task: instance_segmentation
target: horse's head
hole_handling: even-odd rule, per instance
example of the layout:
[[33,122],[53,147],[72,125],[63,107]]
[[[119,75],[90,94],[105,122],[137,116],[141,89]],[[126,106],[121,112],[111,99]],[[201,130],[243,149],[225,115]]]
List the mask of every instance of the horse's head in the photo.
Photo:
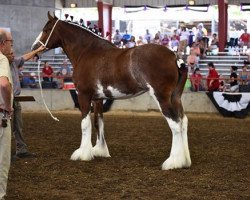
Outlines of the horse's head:
[[34,50],[38,48],[42,45],[46,46],[47,49],[52,49],[58,47],[60,43],[58,39],[58,37],[56,37],[55,31],[57,24],[59,21],[60,20],[56,17],[51,16],[49,12],[48,13],[48,21],[45,26],[44,26],[42,31],[38,36],[33,44],[31,49]]

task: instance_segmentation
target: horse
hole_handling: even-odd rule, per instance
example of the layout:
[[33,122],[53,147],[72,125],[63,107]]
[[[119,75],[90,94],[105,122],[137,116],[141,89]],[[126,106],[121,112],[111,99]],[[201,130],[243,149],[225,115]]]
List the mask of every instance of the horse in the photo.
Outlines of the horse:
[[[172,145],[170,155],[162,164],[162,170],[166,170],[180,168],[187,168],[191,166],[191,162],[188,144],[187,130],[188,120],[184,112],[181,100],[181,97],[187,77],[187,69],[183,61],[176,56],[174,52],[163,46],[154,44],[147,44],[127,49],[120,49],[110,42],[100,36],[93,33],[86,28],[73,23],[60,20],[48,12],[48,20],[37,38],[32,45],[32,49],[36,49],[43,44],[48,49],[61,47],[68,57],[73,66],[73,73],[72,78],[78,93],[78,99],[82,118],[81,125],[82,135],[80,147],[71,154],[71,160],[79,160],[88,161],[94,159],[94,157],[110,157],[110,155],[104,135],[103,109],[102,102],[103,99],[125,99],[137,96],[147,92],[156,102],[163,116],[168,123],[172,133]],[[95,147],[92,145],[91,138],[92,127],[91,124],[91,101],[94,105],[94,126],[98,131]]]

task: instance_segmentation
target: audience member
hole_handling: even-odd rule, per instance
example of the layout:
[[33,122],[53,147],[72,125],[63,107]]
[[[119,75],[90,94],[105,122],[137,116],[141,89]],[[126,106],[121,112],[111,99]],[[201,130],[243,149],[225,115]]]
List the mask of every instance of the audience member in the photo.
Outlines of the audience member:
[[246,32],[248,31],[247,30],[245,27],[244,32],[240,37],[239,39],[239,43],[241,47],[246,46],[249,48],[250,48],[250,34]]
[[130,41],[131,37],[131,36],[126,29],[124,36],[123,34],[122,38],[123,46],[127,47],[126,46],[127,42]]
[[43,66],[42,72],[43,80],[47,82],[52,82],[53,80],[53,76],[52,78],[53,74],[53,68],[49,65],[48,61],[45,61],[44,64],[44,68]]
[[191,90],[196,92],[199,91],[204,91],[205,88],[204,87],[202,80],[203,78],[200,72],[200,69],[198,68],[196,68],[190,78],[191,84]]
[[68,61],[66,59],[63,61],[63,65],[60,68],[59,73],[58,71],[57,76],[62,76],[58,78],[60,79],[58,80],[60,80],[59,87],[60,89],[64,87],[63,86],[64,82],[72,82],[71,74],[71,70],[69,64],[68,66]]
[[177,39],[179,42],[180,40],[180,39],[179,35],[177,31],[177,30],[176,28],[173,32],[172,37],[171,35],[171,40],[172,40],[174,36],[176,40]]
[[151,43],[151,41],[153,38],[152,34],[150,33],[148,29],[146,29],[146,34],[144,35],[144,39],[148,42],[146,43]]
[[164,34],[164,36],[162,40],[161,41],[161,45],[162,45],[169,48],[169,44],[170,40],[167,34]]
[[133,36],[131,36],[130,40],[126,43],[125,47],[127,48],[131,48],[136,46],[135,37]]
[[139,36],[139,38],[136,43],[137,43],[137,46],[139,46],[143,45],[147,43],[147,42],[145,39],[144,40],[142,36]]
[[187,46],[190,33],[189,32],[185,25],[182,25],[180,30],[179,37],[180,35],[180,40],[178,50],[179,53],[180,51],[180,55],[185,54],[186,54],[186,48]]
[[10,33],[7,37],[7,33],[4,29],[0,29],[0,200],[3,200],[5,195],[6,195],[8,175],[10,166],[11,150],[11,132],[10,117],[13,111],[12,105],[13,101],[12,80],[10,68],[8,60],[5,55],[11,54],[13,45],[13,41]]
[[171,49],[176,52],[177,52],[179,44],[179,40],[177,40],[176,35],[173,35],[171,39]]
[[116,32],[113,37],[113,42],[117,47],[121,47],[122,37],[122,36],[117,28]]
[[220,84],[219,79],[219,75],[215,68],[214,64],[212,63],[214,62],[209,62],[208,65],[209,70],[207,78],[207,90],[210,91],[218,91]]
[[247,70],[247,66],[245,63],[243,67],[242,66],[242,70],[239,74],[239,77],[241,81],[240,82],[241,85],[248,85],[248,80],[250,77],[250,75],[248,71]]
[[213,35],[213,38],[212,38],[210,46],[208,48],[209,52],[213,55],[216,55],[218,51],[219,43],[217,36],[217,35],[215,32]]
[[238,80],[236,79],[238,79],[237,70],[238,68],[235,66],[231,66],[231,70],[230,81],[230,92],[238,92],[239,90]]
[[156,44],[161,45],[161,40],[159,36],[159,33],[156,33],[154,39],[153,37],[152,43]]
[[187,62],[189,74],[192,74],[194,72],[195,68],[199,67],[198,66],[199,59],[194,50],[192,49],[191,48],[190,54],[187,58]]

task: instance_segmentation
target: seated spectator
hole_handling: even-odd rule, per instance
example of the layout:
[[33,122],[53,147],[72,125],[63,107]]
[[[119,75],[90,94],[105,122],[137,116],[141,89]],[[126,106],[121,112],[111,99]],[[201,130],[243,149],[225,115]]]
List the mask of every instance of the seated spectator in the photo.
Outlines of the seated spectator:
[[242,70],[239,74],[239,77],[241,81],[240,82],[241,85],[248,85],[248,80],[250,77],[250,75],[248,71],[247,70],[247,66],[245,63],[243,67],[242,66]]
[[27,73],[27,74],[22,76],[22,80],[21,85],[22,88],[37,88],[37,86],[35,74],[34,72],[30,72],[32,73]]
[[137,46],[141,46],[142,45],[147,44],[147,41],[142,38],[144,37],[140,36],[139,37],[139,38],[136,43],[137,43]]
[[136,46],[135,37],[133,36],[131,36],[130,40],[126,43],[125,47],[127,48],[131,48]]
[[223,92],[227,91],[226,90],[226,87],[224,81],[222,81],[224,80],[220,81],[220,83],[218,91]]
[[238,78],[237,71],[238,68],[235,66],[231,66],[231,70],[230,81],[230,92],[237,92],[239,91],[239,87],[237,79]]
[[198,57],[193,49],[191,49],[190,54],[187,58],[187,62],[189,74],[193,74],[193,73],[196,67],[197,69],[198,65],[199,59]]
[[118,47],[120,47],[121,46],[122,36],[117,28],[116,32],[113,37],[113,43]]
[[209,52],[213,55],[214,55],[218,54],[215,52],[218,52],[219,42],[217,36],[217,35],[215,32],[213,35],[213,38],[209,47],[208,48]]
[[200,72],[200,69],[198,68],[196,68],[190,78],[191,84],[191,91],[196,91],[194,92],[200,91],[204,91],[205,89],[203,84],[202,79],[203,78]]
[[131,35],[127,33],[129,32],[126,30],[124,35],[122,37],[123,46],[125,46],[130,39],[131,39]]
[[48,61],[45,61],[44,64],[44,68],[43,66],[42,72],[43,80],[47,82],[51,81],[50,82],[54,81],[53,80],[53,76],[52,78],[53,74],[53,70],[52,68],[48,63]]
[[161,45],[162,45],[169,48],[169,44],[170,40],[167,34],[164,34],[164,36],[162,40],[161,41]]
[[219,79],[219,75],[215,68],[215,67],[213,63],[214,62],[209,62],[208,65],[209,70],[207,78],[207,90],[211,92],[212,91],[218,91],[220,84]]
[[178,35],[176,28],[173,32],[172,37],[171,35],[171,40],[172,40],[174,36],[179,42],[180,40],[180,38],[179,33]]
[[59,83],[58,85],[60,89],[64,87],[63,86],[64,82],[72,82],[71,74],[71,70],[69,65],[68,64],[67,60],[66,59],[63,61],[63,65],[59,68],[61,69],[57,72],[57,76],[60,76],[58,77],[59,79]]
[[161,40],[158,33],[156,33],[154,39],[153,37],[152,43],[156,44],[161,45]]
[[178,39],[177,41],[176,35],[173,35],[171,39],[171,49],[176,52],[178,51],[179,41]]
[[246,46],[249,48],[250,48],[250,35],[248,32],[247,34],[247,29],[244,29],[244,33],[240,36],[239,41],[239,43],[241,47]]

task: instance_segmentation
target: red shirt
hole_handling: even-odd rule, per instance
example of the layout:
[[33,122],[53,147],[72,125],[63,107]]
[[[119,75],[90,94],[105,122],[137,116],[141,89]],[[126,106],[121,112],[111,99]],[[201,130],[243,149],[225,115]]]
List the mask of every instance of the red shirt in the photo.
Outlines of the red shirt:
[[241,40],[245,43],[246,43],[250,42],[250,34],[246,33],[243,33],[240,37]]
[[[213,68],[214,69],[210,69],[209,72],[207,79],[208,92],[209,91],[214,91],[218,90],[220,83],[218,77],[219,79],[219,76],[216,70]],[[210,82],[213,80],[212,84],[210,86]]]
[[53,70],[51,66],[48,66],[44,67],[42,71],[45,76],[47,76],[45,75],[49,76],[53,74]]

